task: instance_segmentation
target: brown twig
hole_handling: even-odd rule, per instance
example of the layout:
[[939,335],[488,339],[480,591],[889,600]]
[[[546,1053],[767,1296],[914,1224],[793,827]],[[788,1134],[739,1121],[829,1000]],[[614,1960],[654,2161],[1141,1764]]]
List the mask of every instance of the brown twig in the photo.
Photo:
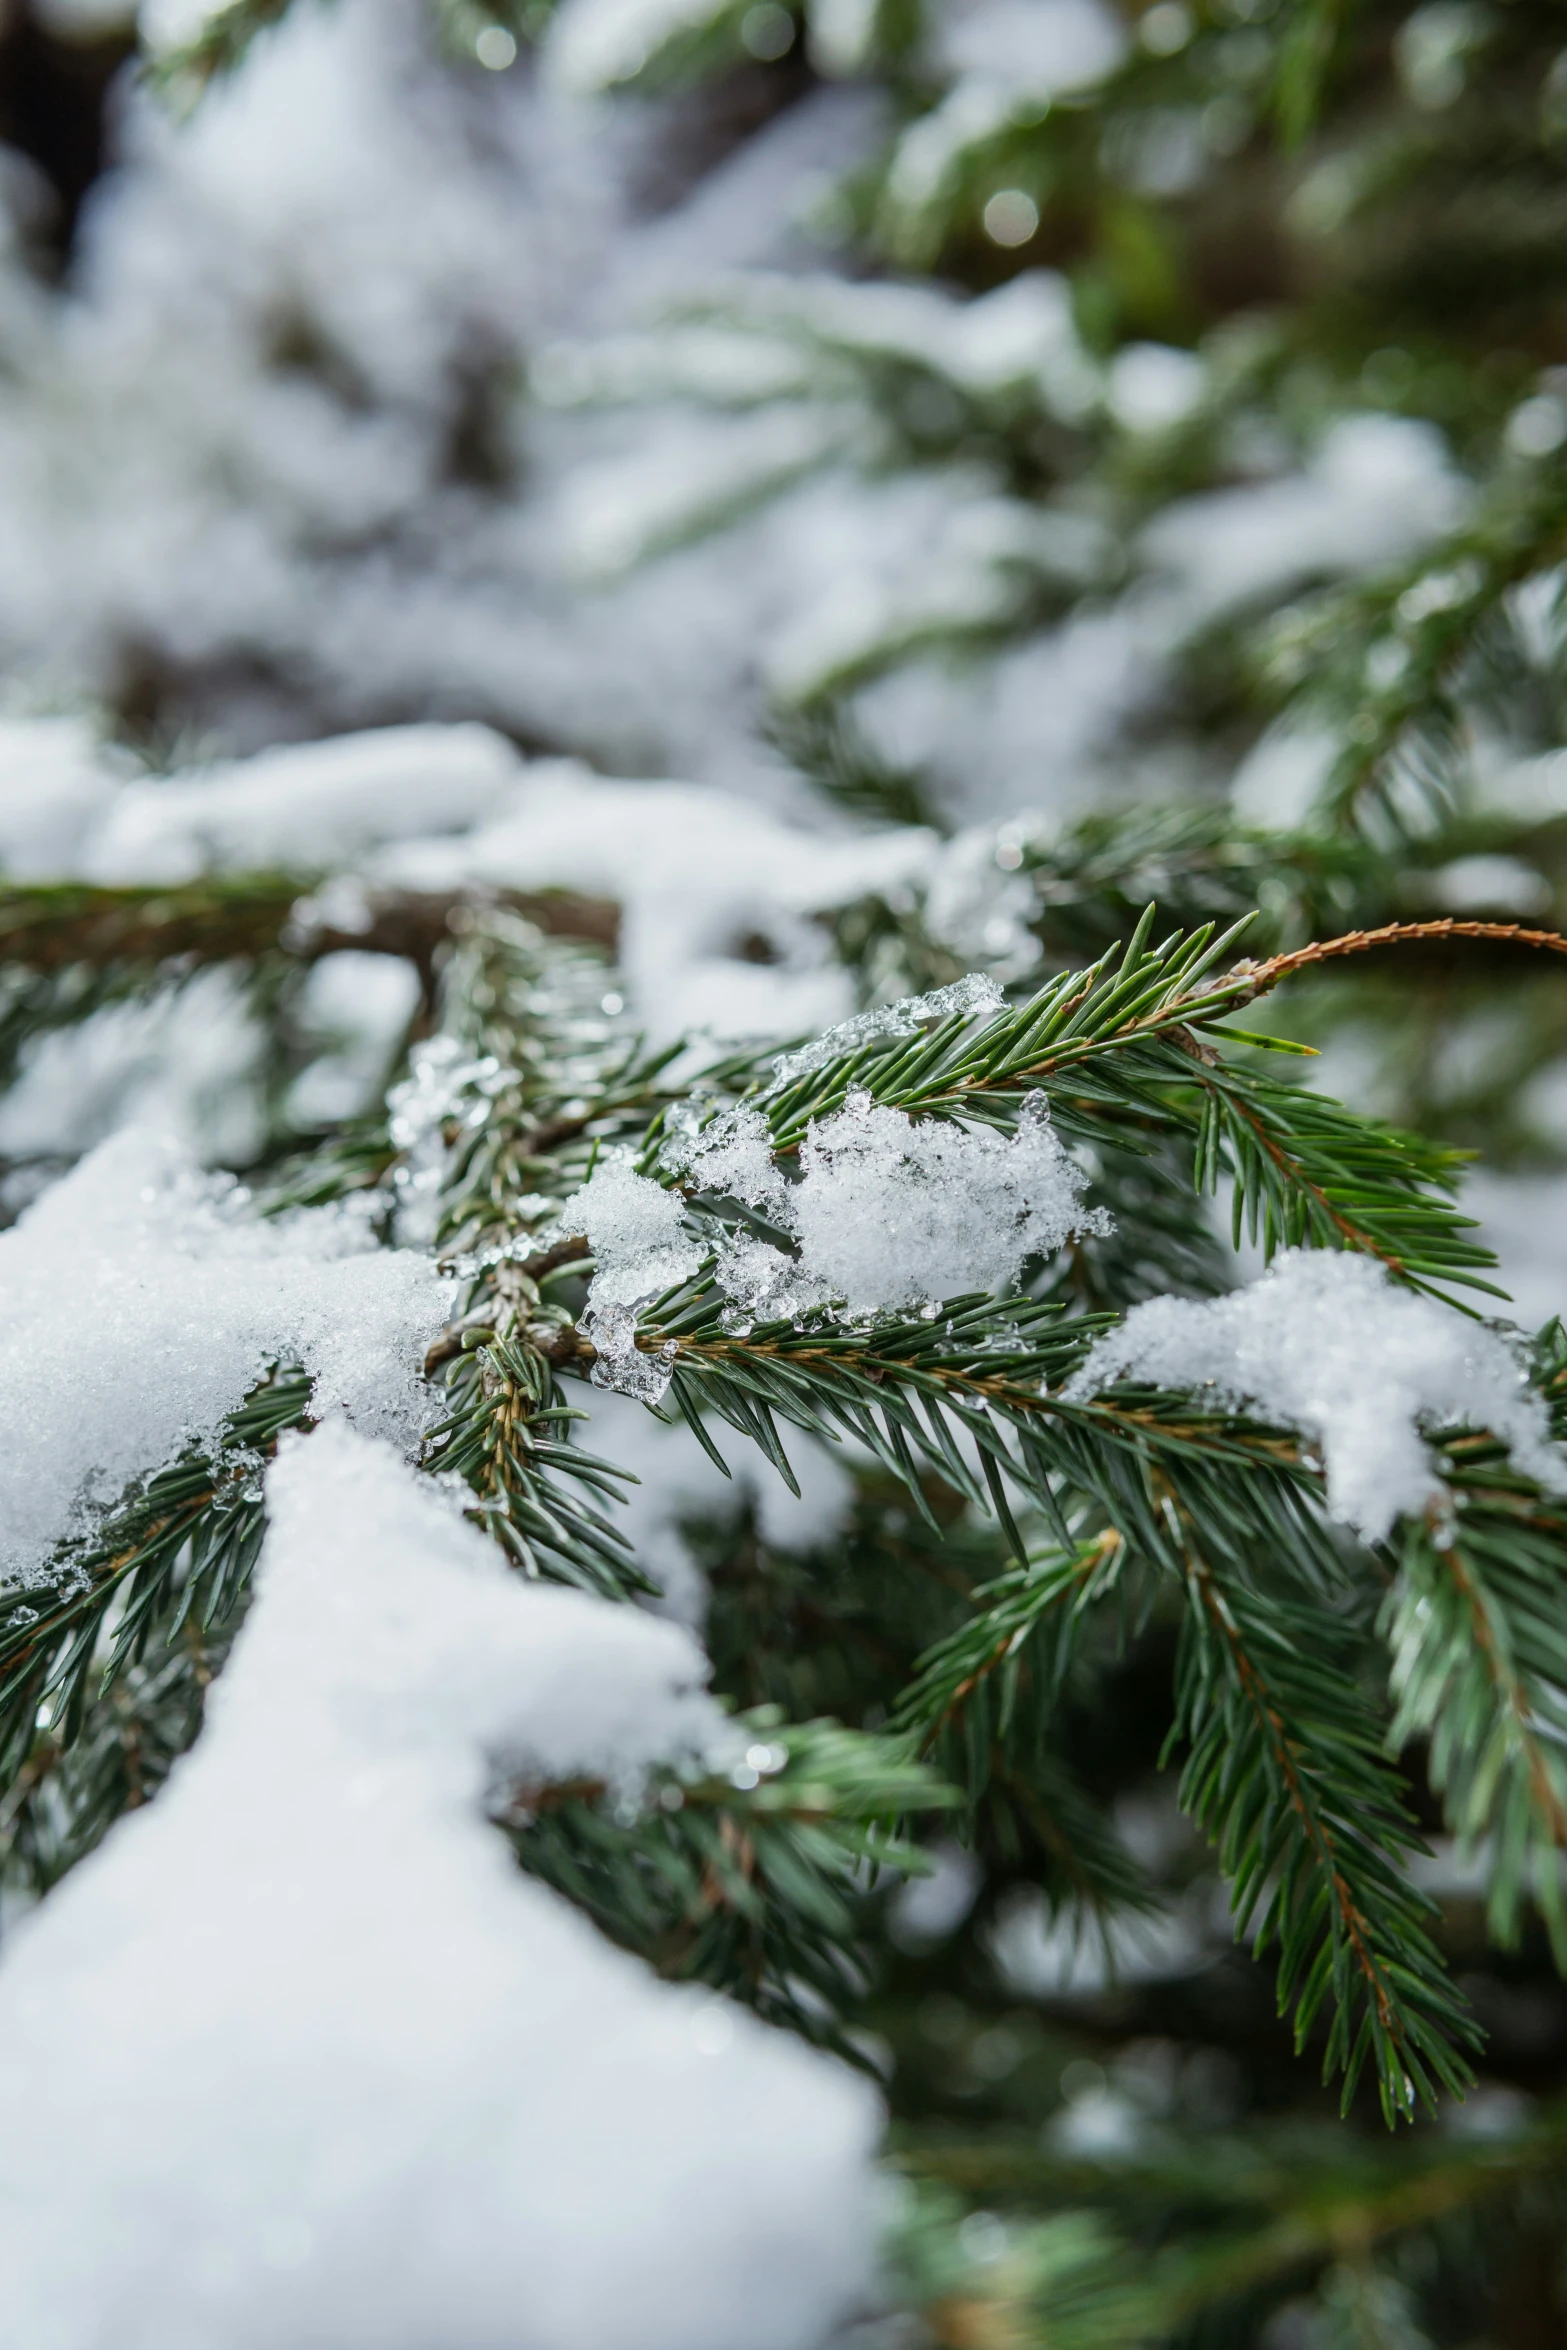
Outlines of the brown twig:
[[1517,944],[1528,948],[1567,954],[1567,937],[1556,931],[1529,928],[1521,924],[1474,921],[1447,917],[1423,921],[1386,924],[1376,928],[1354,931],[1326,941],[1317,941],[1257,963],[1243,959],[1230,976],[1247,984],[1247,1000],[1255,1000],[1288,975],[1315,964],[1387,946],[1422,941],[1468,939]]

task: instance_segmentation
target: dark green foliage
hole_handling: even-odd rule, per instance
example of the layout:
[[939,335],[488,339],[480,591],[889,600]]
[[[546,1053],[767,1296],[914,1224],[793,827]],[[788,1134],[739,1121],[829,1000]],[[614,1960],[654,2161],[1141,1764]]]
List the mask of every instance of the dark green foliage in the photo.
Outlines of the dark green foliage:
[[63,1547],[38,1585],[7,1586],[0,1609],[0,1876],[40,1890],[99,1839],[122,1810],[142,1802],[200,1725],[202,1694],[244,1609],[264,1527],[261,1474],[282,1430],[308,1425],[310,1382],[296,1371],[279,1371],[230,1417],[213,1458],[192,1454],[153,1474],[88,1539]]
[[1253,1932],[1258,1955],[1277,1947],[1279,2009],[1292,2011],[1298,2048],[1326,2008],[1331,2018],[1323,2070],[1343,2072],[1346,2109],[1362,2069],[1371,2066],[1388,2121],[1469,2085],[1480,2036],[1442,1972],[1432,1934],[1436,1905],[1409,1885],[1403,1865],[1420,1847],[1399,1781],[1382,1758],[1381,1724],[1345,1668],[1352,1648],[1325,1611],[1255,1590],[1255,1563],[1240,1558],[1217,1567],[1193,1542],[1188,1569],[1189,1613],[1180,1666],[1175,1732],[1189,1746],[1180,1799],[1215,1840],[1239,1924]]
[[825,1721],[787,1724],[776,1707],[763,1707],[737,1717],[736,1729],[749,1740],[732,1777],[693,1779],[655,1772],[637,1802],[602,1787],[514,1791],[496,1815],[512,1828],[521,1865],[575,1900],[609,1933],[672,1977],[717,1983],[774,2020],[853,2054],[840,2019],[863,1996],[869,1954],[861,1945],[868,1918],[867,1890],[879,1870],[918,1871],[920,1852],[892,1831],[899,1817],[940,1809],[958,1799],[914,1763],[907,1739],[867,1736]]

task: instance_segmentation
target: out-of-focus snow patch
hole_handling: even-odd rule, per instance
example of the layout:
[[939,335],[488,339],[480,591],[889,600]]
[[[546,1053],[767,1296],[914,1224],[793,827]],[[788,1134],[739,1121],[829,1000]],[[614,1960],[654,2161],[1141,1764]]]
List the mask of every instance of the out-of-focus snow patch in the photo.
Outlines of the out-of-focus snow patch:
[[940,1840],[926,1851],[931,1873],[906,1880],[892,1899],[888,1930],[900,1947],[921,1952],[952,1936],[970,1914],[983,1882],[983,1868],[972,1851],[949,1838]]
[[1067,2100],[1046,2126],[1046,2141],[1059,2156],[1103,2160],[1134,2155],[1144,2146],[1149,2135],[1148,2117],[1134,2101],[1109,2083],[1084,2088]]
[[1161,679],[1161,646],[1135,605],[1126,600],[1110,609],[1079,611],[1056,628],[1026,637],[997,656],[921,655],[887,671],[858,692],[851,706],[869,744],[889,765],[924,770],[953,814],[996,817],[1022,806],[1066,817],[1092,805],[1116,778],[1114,752],[1121,729],[1157,694]]
[[259,1091],[267,1042],[242,988],[229,969],[200,970],[182,984],[107,1005],[78,1024],[39,1032],[24,1046],[14,1083],[0,1098],[0,1158],[73,1159],[127,1125],[137,1125],[174,1137],[208,1164],[244,1164],[254,1158],[266,1135]]
[[1480,761],[1480,796],[1483,807],[1526,824],[1549,822],[1567,813],[1567,749],[1558,749],[1520,759],[1491,758]]
[[867,894],[908,889],[929,871],[939,847],[930,833],[909,829],[838,838],[805,832],[730,794],[699,786],[605,780],[570,762],[539,762],[530,768],[499,820],[458,839],[405,842],[373,861],[375,877],[415,889],[450,889],[469,881],[521,889],[563,887],[615,899],[622,907],[620,959],[637,1011],[662,1040],[705,1028],[720,1036],[780,1036],[829,1025],[851,1010],[849,976],[831,961],[829,937],[813,918]]
[[1230,609],[1323,577],[1364,572],[1413,552],[1458,522],[1468,494],[1435,427],[1417,420],[1374,414],[1345,418],[1331,426],[1303,470],[1274,481],[1215,492],[1179,502],[1158,515],[1142,533],[1143,557],[1178,597],[1179,626],[1184,633],[1203,627]]
[[614,457],[576,468],[562,487],[558,517],[561,540],[575,571],[585,580],[610,578],[667,546],[724,523],[837,452],[861,423],[856,410],[840,413],[825,404],[779,403],[739,417],[675,415],[643,427],[636,446]]
[[1018,96],[1037,99],[1088,87],[1112,70],[1126,51],[1124,25],[1098,0],[960,0],[939,13],[931,45],[933,61],[941,71],[954,76],[972,74],[1005,84]]
[[1159,433],[1185,421],[1201,404],[1208,386],[1207,370],[1199,355],[1169,345],[1141,342],[1122,347],[1110,364],[1106,397],[1111,414],[1125,430],[1142,434]]
[[0,872],[19,881],[49,880],[76,871],[81,841],[98,826],[133,771],[129,762],[100,742],[95,728],[83,717],[0,718]]
[[175,2339],[240,2350],[328,2339],[342,2350],[666,2350],[812,2350],[870,2283],[875,2258],[875,2094],[849,2072],[705,1991],[659,1983],[553,1892],[518,1875],[481,1808],[495,1765],[537,1781],[589,1774],[631,1787],[651,1761],[725,1768],[734,1736],[702,1688],[704,1660],[688,1633],[636,1610],[518,1582],[494,1551],[380,1448],[331,1426],[286,1447],[268,1479],[270,1524],[253,1607],[197,1745],[152,1807],[128,1820],[10,1940],[0,1985],[0,2297],[17,2340],[61,2350],[157,2350]]
[[500,806],[522,773],[522,762],[505,738],[482,724],[412,726],[366,731],[306,745],[288,746],[177,779],[124,786],[82,861],[89,878],[105,882],[184,882],[207,872],[235,869],[317,872],[345,863],[377,845],[415,834],[461,832],[481,822]]
[[1192,1903],[1165,1906],[1142,1917],[1115,1914],[1096,1920],[1050,1903],[1037,1888],[1018,1888],[1003,1899],[988,1937],[989,1949],[1007,1985],[1020,1995],[1044,1999],[1092,1998],[1118,1986],[1176,1979],[1206,1964],[1211,1955],[1205,1924],[1205,1906]]
[[734,0],[563,0],[550,19],[544,46],[545,71],[560,90],[587,97],[635,79],[668,45],[714,29],[734,13]]
[[420,999],[420,978],[414,964],[401,957],[343,949],[314,963],[299,1000],[298,1017],[307,1034],[327,1048],[307,1065],[290,1089],[285,1111],[295,1127],[322,1125],[367,1114],[383,1089],[392,1060],[405,1037]]
[[1238,767],[1231,786],[1235,814],[1248,823],[1275,830],[1293,830],[1306,822],[1330,775],[1339,746],[1326,730],[1294,722],[1274,726],[1265,731]]
[[968,154],[1014,122],[1037,119],[1055,97],[1091,87],[1114,69],[1126,50],[1125,25],[1097,0],[971,0],[971,4],[943,10],[936,23],[929,62],[953,83],[938,105],[903,131],[888,171],[887,194],[893,217],[916,221],[954,182]]
[[1496,854],[1476,854],[1456,859],[1420,877],[1423,892],[1436,906],[1458,914],[1489,912],[1502,914],[1538,915],[1548,911],[1554,897],[1551,885],[1543,874],[1519,858]]
[[1521,1175],[1477,1168],[1465,1178],[1464,1205],[1480,1221],[1476,1238],[1495,1251],[1500,1262],[1494,1278],[1510,1293],[1516,1315],[1525,1326],[1533,1329],[1557,1314],[1567,1318],[1567,1176],[1559,1174]]

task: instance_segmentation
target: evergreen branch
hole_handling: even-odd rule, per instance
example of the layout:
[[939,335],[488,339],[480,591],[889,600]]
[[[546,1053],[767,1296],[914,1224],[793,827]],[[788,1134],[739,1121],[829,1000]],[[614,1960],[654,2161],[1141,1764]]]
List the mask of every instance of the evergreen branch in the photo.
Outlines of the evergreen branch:
[[1465,753],[1462,702],[1468,675],[1507,596],[1522,582],[1552,572],[1567,547],[1567,487],[1558,463],[1503,468],[1459,531],[1371,583],[1327,594],[1305,615],[1293,611],[1274,627],[1268,666],[1274,678],[1306,704],[1321,707],[1342,745],[1317,810],[1320,819],[1394,846],[1451,812]]
[[[446,974],[447,1028],[474,1056],[467,1085],[446,1123],[449,1154],[443,1173],[437,1241],[448,1256],[504,1251],[552,1218],[561,1200],[584,1179],[599,1149],[623,1139],[639,1141],[686,1089],[667,1080],[679,1046],[650,1050],[640,1035],[617,1025],[603,1006],[612,971],[592,942],[548,935],[533,921],[506,908],[467,911],[461,943]],[[767,1057],[753,1049],[722,1054],[697,1076],[720,1097],[745,1090]]]
[[667,1768],[650,1773],[637,1803],[600,1781],[511,1789],[492,1813],[509,1830],[521,1865],[583,1908],[605,1932],[674,1979],[706,1981],[809,2037],[857,2057],[842,2020],[865,1986],[858,1946],[867,1872],[920,1873],[928,1865],[892,1824],[907,1813],[949,1808],[959,1799],[913,1758],[908,1739],[848,1730],[830,1721],[788,1724],[775,1706],[736,1717],[749,1742],[730,1775],[692,1777]]
[[[1170,2157],[1128,2149],[1109,2161],[1053,2154],[1032,2143],[952,2140],[951,2135],[901,2130],[893,2148],[897,2167],[919,2184],[992,2202],[1026,2198],[1029,2207],[1084,2204],[1122,2219],[1114,2235],[1121,2293],[1134,2286],[1143,2295],[1138,2341],[1178,2336],[1195,2321],[1270,2286],[1296,2289],[1346,2256],[1364,2260],[1377,2248],[1492,2209],[1513,2210],[1534,2181],[1567,2182],[1567,2117],[1558,2104],[1514,2136],[1477,2143],[1422,2137],[1401,2144],[1396,2162],[1374,2160],[1367,2149],[1337,2140],[1319,2153],[1297,2135],[1279,2144],[1260,2134],[1204,2147],[1184,2144]],[[912,2228],[943,2237],[956,2230],[940,2199],[913,2214]],[[1106,2297],[1104,2340],[1119,2340],[1115,2302]],[[973,2278],[977,2298],[987,2280]]]
[[[1237,1246],[1244,1229],[1270,1259],[1279,1246],[1339,1247],[1374,1256],[1409,1287],[1441,1294],[1434,1285],[1459,1283],[1495,1296],[1505,1295],[1481,1274],[1496,1263],[1492,1251],[1466,1237],[1475,1223],[1438,1193],[1454,1189],[1461,1156],[1345,1108],[1329,1098],[1214,1059],[1199,1078],[1201,1105],[1196,1120],[1198,1188],[1216,1189],[1223,1173],[1233,1179],[1233,1232]],[[1177,1094],[1165,1098],[1177,1114],[1183,1105]]]
[[920,1034],[879,1034],[774,1085],[761,1100],[779,1153],[796,1150],[809,1122],[832,1113],[858,1086],[912,1117],[969,1115],[1002,1125],[1015,1116],[1030,1091],[1081,1076],[1094,1063],[1170,1037],[1184,1028],[1210,1025],[1248,999],[1245,975],[1199,984],[1250,920],[1250,916],[1215,938],[1212,924],[1185,938],[1178,932],[1154,949],[1147,946],[1156,908],[1149,906],[1125,949],[1115,949],[1084,970],[1063,973],[1022,1006],[976,1026],[963,1013],[954,1013]]
[[144,1662],[124,1666],[104,1689],[88,1696],[76,1737],[66,1746],[48,1729],[39,1730],[27,1758],[0,1798],[0,1884],[35,1898],[47,1892],[96,1845],[118,1818],[152,1800],[174,1763],[194,1741],[200,1727],[207,1688],[226,1657],[234,1621],[212,1632],[188,1616],[171,1646]]
[[1308,944],[1276,955],[1259,964],[1243,962],[1236,970],[1247,975],[1255,992],[1252,1001],[1266,993],[1287,976],[1329,960],[1407,942],[1455,939],[1485,940],[1567,954],[1567,937],[1556,931],[1532,928],[1519,924],[1445,917],[1423,921],[1395,922]]
[[1109,1530],[1069,1551],[1046,1551],[974,1592],[975,1616],[922,1655],[892,1717],[894,1728],[918,1736],[922,1752],[951,1745],[965,1756],[970,1793],[981,1792],[989,1775],[994,1741],[1008,1738],[1025,1690],[1036,1720],[1047,1714],[1065,1683],[1077,1631],[1089,1609],[1116,1586],[1126,1546],[1117,1531]]
[[1209,921],[1228,926],[1255,907],[1258,928],[1283,946],[1344,927],[1390,905],[1402,870],[1359,837],[1311,832],[1262,831],[1240,822],[1223,805],[1160,803],[1086,815],[1059,831],[1038,838],[1006,831],[997,846],[1016,853],[1018,874],[1031,885],[1038,906],[1033,925],[1047,950],[1086,959],[1129,937],[1149,900],[1157,900],[1166,919],[1190,931]]
[[1188,1551],[1189,1610],[1179,1669],[1176,1731],[1190,1746],[1180,1798],[1215,1841],[1240,1925],[1253,1930],[1258,1951],[1277,1944],[1280,2013],[1292,2008],[1297,2050],[1303,2046],[1325,2005],[1332,2004],[1322,2072],[1343,2074],[1345,2109],[1366,2064],[1373,2066],[1388,2123],[1468,2085],[1478,2034],[1445,1974],[1428,1929],[1434,1906],[1410,1885],[1400,1863],[1420,1847],[1398,1783],[1381,1758],[1381,1728],[1335,1657],[1330,1618],[1260,1594],[1240,1575],[1217,1571],[1212,1553],[1193,1536]]
[[913,1739],[961,1787],[968,1809],[968,1832],[1013,1865],[1027,1864],[1044,1876],[1046,1893],[1083,1928],[1101,1922],[1108,1913],[1147,1910],[1150,1900],[1147,1884],[1099,1808],[1087,1796],[1050,1737],[1083,1628],[1095,1606],[1118,1589],[1126,1547],[1118,1533],[1109,1531],[1069,1552],[1049,1551],[974,1592],[974,1616],[923,1655],[892,1713],[890,1728]]
[[[1420,1736],[1428,1740],[1428,1770],[1460,1847],[1489,1851],[1488,1926],[1499,1941],[1516,1942],[1524,1906],[1533,1899],[1547,1925],[1558,1967],[1567,1972],[1567,1644],[1563,1603],[1567,1588],[1567,1511],[1514,1470],[1502,1446],[1484,1432],[1448,1431],[1438,1435],[1446,1493],[1422,1521],[1404,1525],[1398,1577],[1383,1611],[1396,1712],[1390,1735],[1395,1747]],[[1560,1411],[1567,1375],[1558,1331],[1548,1333],[1544,1383]]]
[[1368,946],[1436,936],[1494,937],[1559,947],[1556,934],[1524,932],[1518,925],[1410,924],[1351,934],[1207,978],[1240,926],[1215,939],[1211,925],[1150,948],[1151,906],[1126,947],[1050,982],[1029,1002],[978,1025],[956,1012],[916,1034],[878,1034],[777,1083],[758,1098],[780,1159],[796,1152],[810,1122],[832,1113],[857,1089],[913,1118],[936,1116],[1013,1128],[1032,1092],[1047,1088],[1053,1117],[1066,1134],[1146,1154],[1160,1129],[1195,1149],[1197,1190],[1212,1190],[1226,1173],[1234,1180],[1236,1237],[1247,1223],[1270,1255],[1280,1244],[1349,1247],[1374,1255],[1413,1287],[1455,1282],[1501,1295],[1480,1274],[1495,1258],[1465,1235],[1474,1225],[1448,1199],[1461,1162],[1456,1155],[1349,1111],[1327,1098],[1247,1071],[1220,1057],[1226,1036],[1242,1044],[1270,1042],[1223,1029],[1225,1018],[1299,968]]
[[[1155,1456],[1228,1467],[1271,1484],[1314,1489],[1293,1442],[1165,1397],[1077,1400],[1049,1391],[1052,1382],[1065,1382],[1105,1317],[1064,1318],[1049,1302],[969,1297],[949,1301],[937,1319],[889,1320],[868,1331],[844,1330],[824,1319],[758,1325],[742,1338],[724,1329],[725,1299],[699,1281],[647,1315],[637,1343],[653,1352],[673,1340],[672,1399],[691,1422],[708,1406],[789,1474],[774,1415],[830,1442],[846,1435],[869,1450],[923,1511],[922,1466],[982,1510],[993,1506],[1007,1523],[1003,1477],[1047,1511],[1057,1512],[1055,1480],[1105,1505],[1128,1539],[1160,1544],[1157,1520],[1136,1480]],[[1116,1474],[1123,1456],[1134,1472],[1126,1484]]]
[[1130,2350],[1155,2338],[1160,2313],[1142,2264],[1096,2210],[1057,2212],[1041,2218],[1013,2214],[1003,2229],[990,2213],[981,2255],[972,2246],[962,2205],[930,2179],[940,2176],[939,2158],[928,2167],[907,2156],[901,2165],[919,2180],[919,2192],[902,2208],[890,2247],[899,2300],[917,2312],[925,2338],[943,2350],[1031,2350],[1046,2343],[1054,2350]]
[[527,1575],[561,1581],[615,1600],[655,1594],[657,1588],[639,1568],[625,1536],[585,1495],[620,1499],[620,1487],[637,1479],[566,1441],[570,1421],[585,1416],[566,1406],[546,1351],[553,1333],[562,1332],[576,1345],[569,1321],[526,1325],[501,1335],[481,1326],[468,1333],[448,1376],[451,1408],[427,1442],[427,1464],[465,1479],[477,1498],[469,1514]]
[[[199,1718],[202,1680],[243,1610],[264,1527],[259,1470],[285,1428],[308,1425],[310,1382],[302,1372],[282,1370],[258,1388],[227,1420],[212,1455],[192,1454],[153,1474],[90,1540],[61,1549],[46,1586],[7,1588],[0,1596],[0,1798],[7,1852],[37,1848],[45,1875],[90,1846],[143,1786],[144,1764],[131,1762],[138,1745],[148,1758]],[[137,1695],[122,1701],[118,1690],[126,1675],[136,1675]],[[71,1755],[84,1736],[89,1750],[78,1764]],[[153,1716],[175,1725],[160,1732]]]

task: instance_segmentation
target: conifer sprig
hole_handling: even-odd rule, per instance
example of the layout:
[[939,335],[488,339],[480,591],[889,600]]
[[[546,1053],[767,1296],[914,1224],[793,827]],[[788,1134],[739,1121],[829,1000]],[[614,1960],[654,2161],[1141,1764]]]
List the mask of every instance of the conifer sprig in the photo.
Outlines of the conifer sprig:
[[777,1706],[738,1715],[735,1727],[748,1738],[743,1759],[728,1776],[652,1772],[634,1802],[623,1790],[595,1784],[508,1790],[494,1815],[511,1828],[521,1865],[569,1896],[617,1940],[673,1978],[711,1981],[781,2022],[862,2062],[842,2020],[864,1990],[861,1940],[866,1899],[879,1873],[919,1874],[930,1865],[895,1825],[913,1815],[952,1809],[960,1798],[914,1759],[908,1738],[848,1731],[829,1721],[788,1724]]
[[200,1723],[202,1692],[243,1612],[264,1529],[261,1472],[283,1430],[309,1425],[310,1381],[297,1370],[281,1370],[264,1382],[228,1420],[213,1454],[192,1453],[153,1474],[89,1539],[62,1546],[40,1584],[8,1587],[0,1598],[0,1874],[20,1875],[38,1890],[95,1843],[123,1808],[136,1806]]
[[1389,2124],[1468,2086],[1479,2035],[1431,1940],[1436,1906],[1410,1884],[1403,1863],[1422,1848],[1397,1778],[1382,1757],[1381,1725],[1344,1667],[1344,1649],[1323,1612],[1257,1589],[1255,1556],[1217,1568],[1215,1549],[1192,1538],[1188,1553],[1189,1614],[1178,1676],[1176,1738],[1188,1745],[1180,1799],[1215,1841],[1240,1929],[1252,1931],[1259,1955],[1277,1948],[1279,2011],[1292,2011],[1297,2050],[1327,2010],[1324,2079],[1341,2072],[1346,2111],[1361,2072],[1370,2064]]

